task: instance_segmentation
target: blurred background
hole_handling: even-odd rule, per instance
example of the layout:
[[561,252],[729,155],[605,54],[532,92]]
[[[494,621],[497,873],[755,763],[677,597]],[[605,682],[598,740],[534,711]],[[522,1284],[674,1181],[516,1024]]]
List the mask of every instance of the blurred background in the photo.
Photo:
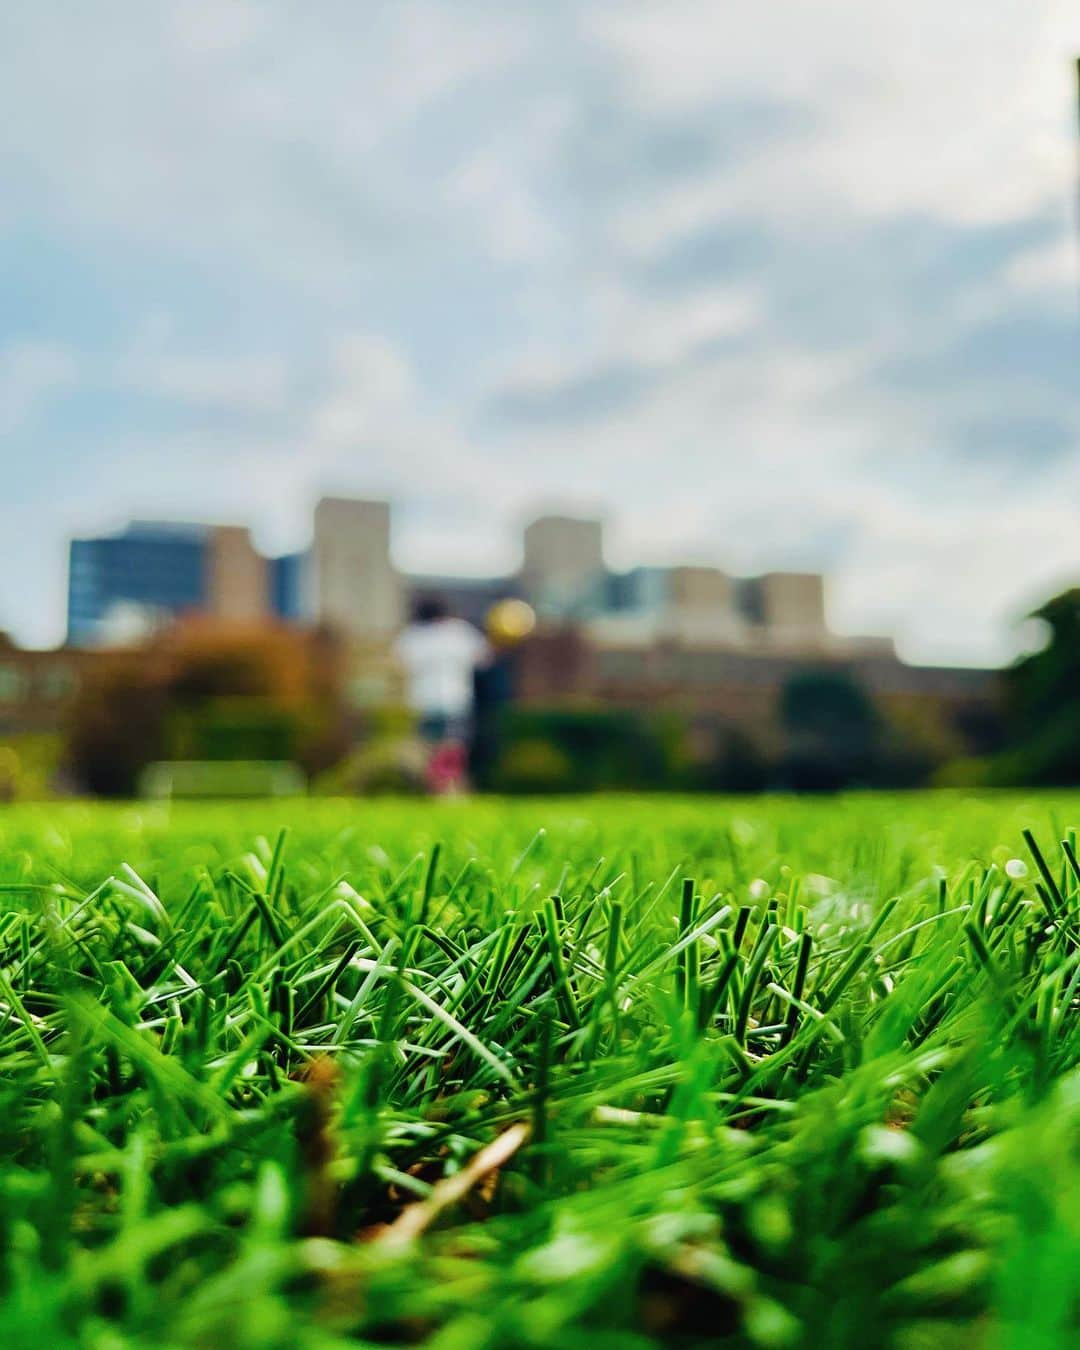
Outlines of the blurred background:
[[1049,0],[891,6],[778,0],[759,12],[644,0],[295,4],[43,2],[0,12],[0,456],[0,795],[431,790],[420,703],[400,638],[418,602],[432,599],[486,638],[461,739],[472,786],[504,792],[664,787],[705,790],[1080,781],[1080,370],[1077,316],[1077,9]]

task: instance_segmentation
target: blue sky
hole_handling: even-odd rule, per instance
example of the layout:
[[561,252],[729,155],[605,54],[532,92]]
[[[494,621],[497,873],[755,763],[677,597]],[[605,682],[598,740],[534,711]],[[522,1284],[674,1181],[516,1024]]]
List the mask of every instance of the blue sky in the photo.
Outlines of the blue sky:
[[794,565],[829,570],[831,620],[840,631],[894,632],[910,659],[971,662],[1005,660],[1024,637],[1018,618],[1056,585],[1080,579],[1080,427],[1073,59],[1080,48],[1080,18],[1058,0],[777,1],[750,7],[687,0],[274,2],[101,0],[91,7],[45,0],[0,9],[0,457],[0,626],[42,645],[62,637],[66,538],[150,515],[249,522],[268,551],[300,546],[321,491],[391,495],[403,567],[473,571],[513,566],[521,522],[537,504],[605,512],[611,563],[688,559],[741,572]]

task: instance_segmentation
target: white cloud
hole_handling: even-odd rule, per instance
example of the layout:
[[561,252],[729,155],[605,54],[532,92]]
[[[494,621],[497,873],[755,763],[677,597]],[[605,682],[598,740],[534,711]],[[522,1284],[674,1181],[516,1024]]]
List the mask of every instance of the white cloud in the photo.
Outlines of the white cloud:
[[239,357],[160,354],[123,358],[118,364],[117,378],[121,384],[129,384],[144,393],[196,407],[212,410],[269,414],[283,409],[287,393],[287,375],[284,361],[277,357]]
[[365,234],[429,228],[431,209],[416,193],[409,156],[386,149],[426,107],[514,58],[527,35],[511,21],[493,14],[477,26],[459,22],[455,11],[436,0],[357,5],[348,0],[322,5],[318,18],[283,4],[210,3],[175,0],[155,6],[114,0],[93,11],[39,9],[31,22],[9,10],[0,11],[0,41],[7,57],[0,99],[0,153],[21,169],[7,193],[14,211],[26,198],[67,224],[115,232],[115,238],[167,247],[177,256],[235,260],[287,279],[331,286]]
[[662,6],[635,1],[593,13],[592,27],[622,62],[626,79],[658,108],[701,104],[718,89],[783,97],[805,109],[811,139],[767,149],[742,165],[736,183],[727,174],[672,195],[657,219],[680,220],[684,228],[720,206],[770,200],[774,213],[800,212],[811,198],[822,212],[834,204],[874,213],[926,210],[966,223],[997,219],[1038,206],[1071,170],[1071,148],[1064,132],[1073,99],[1073,63],[1080,40],[1080,18],[1067,0],[997,0],[977,7],[920,0],[901,6],[859,4],[856,0],[776,0],[749,13],[737,8],[704,10],[693,0],[678,0]]
[[760,299],[748,288],[712,286],[701,290],[680,304],[664,303],[645,306],[635,315],[628,316],[631,346],[639,357],[651,365],[664,366],[675,365],[708,343],[750,332],[761,319]]
[[1072,229],[1068,228],[1047,246],[1025,253],[1014,260],[1005,270],[1004,281],[1015,291],[1034,294],[1044,302],[1071,311],[1075,311],[1075,299],[1080,279],[1080,253]]
[[52,396],[70,387],[77,377],[77,362],[71,351],[57,344],[28,341],[15,341],[0,350],[0,432],[12,433]]
[[412,376],[406,359],[386,338],[374,334],[350,333],[338,338],[331,358],[332,382],[330,393],[313,411],[311,429],[315,441],[332,445],[362,445],[378,438],[396,434],[402,421],[409,417],[414,393]]

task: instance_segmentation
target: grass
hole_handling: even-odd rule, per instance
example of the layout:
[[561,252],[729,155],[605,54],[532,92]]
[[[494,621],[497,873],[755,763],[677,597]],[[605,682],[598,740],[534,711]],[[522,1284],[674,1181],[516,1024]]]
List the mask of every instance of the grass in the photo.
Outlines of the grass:
[[1080,879],[1075,850],[1080,797],[926,795],[817,801],[632,799],[460,804],[312,802],[162,807],[20,806],[0,814],[0,1310],[8,1345],[307,1347],[420,1344],[447,1350],[518,1346],[626,1350],[658,1346],[1070,1347],[1080,1334]]

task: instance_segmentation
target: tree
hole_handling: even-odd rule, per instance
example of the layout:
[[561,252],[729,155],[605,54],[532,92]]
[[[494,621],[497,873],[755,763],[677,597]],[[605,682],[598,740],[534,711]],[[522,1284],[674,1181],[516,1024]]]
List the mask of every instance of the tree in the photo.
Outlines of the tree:
[[1011,747],[998,761],[996,776],[1009,781],[1060,786],[1080,783],[1080,587],[1072,587],[1048,601],[1030,616],[1045,623],[1049,635],[1045,647],[1018,660],[1006,674],[1006,701]]
[[133,796],[143,767],[163,755],[168,692],[161,671],[133,654],[125,654],[103,664],[84,679],[71,709],[66,740],[65,765],[81,788],[95,795],[110,797]]
[[131,796],[137,789],[139,776],[148,763],[158,759],[297,759],[309,773],[323,771],[347,749],[340,692],[341,674],[336,654],[315,636],[273,628],[234,630],[205,623],[180,624],[145,648],[113,652],[85,680],[72,705],[67,732],[66,766],[82,788],[101,796]]
[[880,719],[867,693],[845,670],[819,669],[796,673],[786,683],[781,694],[780,717],[786,736],[787,747],[780,770],[787,786],[802,791],[829,791],[872,779],[880,733]]

